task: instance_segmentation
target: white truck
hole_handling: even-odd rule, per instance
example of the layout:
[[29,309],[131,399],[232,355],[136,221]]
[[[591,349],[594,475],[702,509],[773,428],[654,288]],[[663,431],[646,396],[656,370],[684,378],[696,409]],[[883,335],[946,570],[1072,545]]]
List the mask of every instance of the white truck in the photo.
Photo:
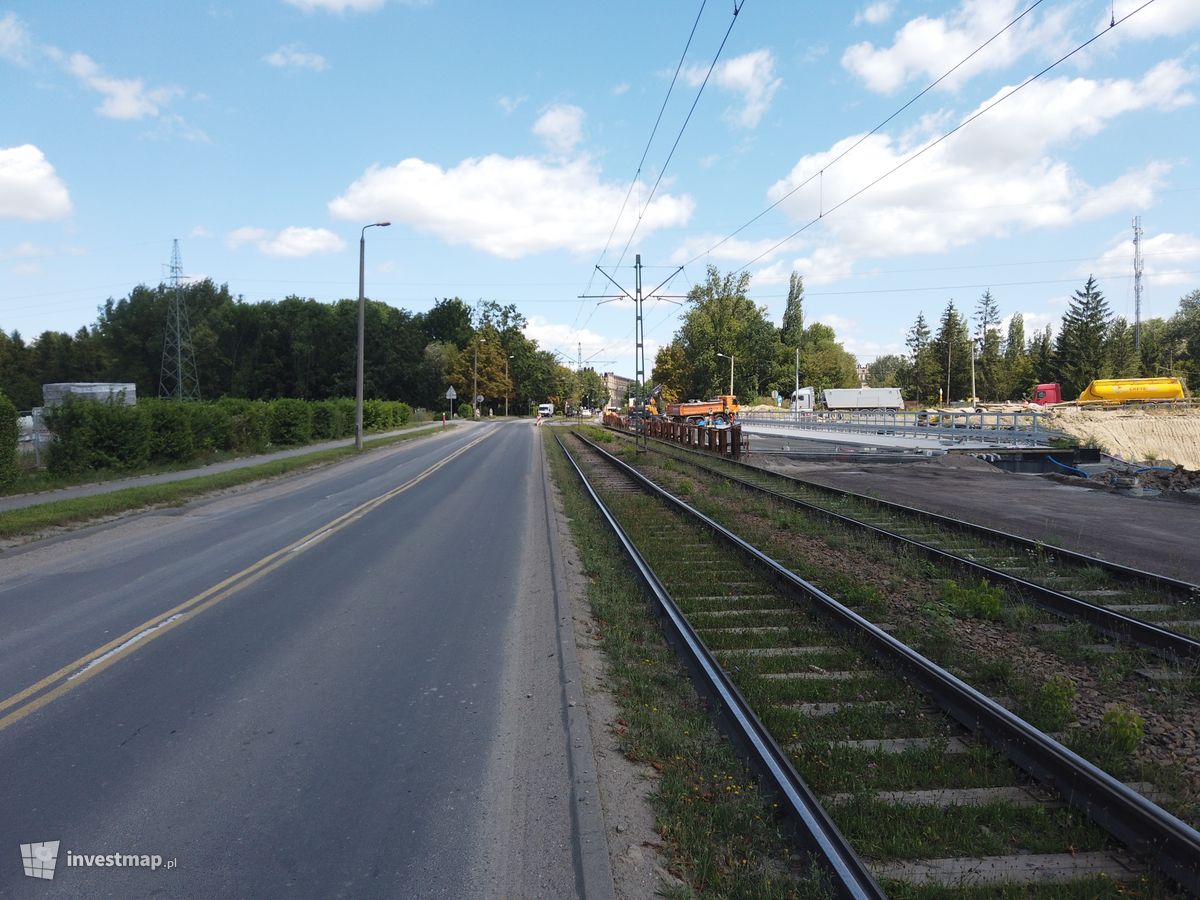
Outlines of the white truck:
[[545,417],[549,417],[554,415],[554,405],[551,403],[544,403],[538,405],[538,415]]
[[900,388],[883,388],[829,389],[823,390],[823,398],[826,408],[831,411],[852,410],[886,410],[901,411],[905,407]]

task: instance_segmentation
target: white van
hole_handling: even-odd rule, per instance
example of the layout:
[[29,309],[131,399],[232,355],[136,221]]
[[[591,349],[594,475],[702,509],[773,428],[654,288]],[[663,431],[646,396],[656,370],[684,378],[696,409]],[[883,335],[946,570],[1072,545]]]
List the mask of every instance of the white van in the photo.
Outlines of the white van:
[[553,416],[554,412],[554,405],[551,403],[543,403],[538,406],[538,414],[541,416]]

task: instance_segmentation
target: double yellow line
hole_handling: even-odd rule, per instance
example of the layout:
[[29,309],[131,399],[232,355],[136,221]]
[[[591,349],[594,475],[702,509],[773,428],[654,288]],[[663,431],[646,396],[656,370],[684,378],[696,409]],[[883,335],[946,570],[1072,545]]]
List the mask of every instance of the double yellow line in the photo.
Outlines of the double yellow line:
[[490,430],[424,470],[408,481],[352,509],[315,530],[174,607],[142,623],[17,693],[0,702],[0,731],[6,728],[85,682],[143,646],[260,579],[338,531],[361,518],[387,501],[417,485],[438,470],[483,441],[494,432]]

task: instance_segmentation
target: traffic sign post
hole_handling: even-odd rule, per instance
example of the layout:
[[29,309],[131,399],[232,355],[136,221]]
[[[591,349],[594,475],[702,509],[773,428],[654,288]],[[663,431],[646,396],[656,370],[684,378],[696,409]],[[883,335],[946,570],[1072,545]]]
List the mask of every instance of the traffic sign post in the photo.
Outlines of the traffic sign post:
[[453,385],[451,385],[446,392],[445,397],[449,402],[450,406],[450,418],[452,419],[454,414],[453,407],[453,402],[457,397],[457,393]]

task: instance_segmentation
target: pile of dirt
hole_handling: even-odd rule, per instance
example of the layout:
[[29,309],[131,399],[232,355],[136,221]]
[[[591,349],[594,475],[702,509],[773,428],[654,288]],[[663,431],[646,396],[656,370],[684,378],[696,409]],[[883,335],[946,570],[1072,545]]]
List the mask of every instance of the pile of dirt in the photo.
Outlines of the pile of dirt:
[[1097,408],[1057,407],[1048,412],[1046,427],[1064,432],[1086,444],[1091,443],[1112,455],[1128,461],[1172,463],[1190,470],[1200,469],[1200,406],[1158,406],[1148,405]]
[[1200,492],[1200,471],[1190,471],[1181,466],[1170,468],[1166,467],[1126,471],[1111,469],[1099,475],[1093,476],[1093,481],[1099,481],[1115,488],[1128,488],[1137,487],[1144,490],[1165,493]]

